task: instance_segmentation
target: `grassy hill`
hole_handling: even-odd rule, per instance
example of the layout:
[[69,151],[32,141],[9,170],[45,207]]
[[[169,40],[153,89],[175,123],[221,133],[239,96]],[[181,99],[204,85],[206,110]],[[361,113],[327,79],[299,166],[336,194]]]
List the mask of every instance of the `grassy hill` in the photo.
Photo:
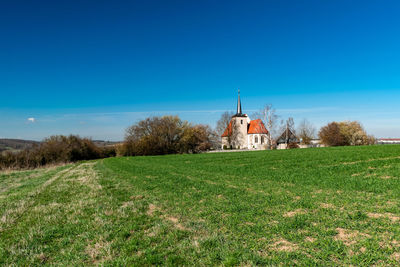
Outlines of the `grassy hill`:
[[0,173],[0,264],[28,265],[41,263],[71,265],[93,264],[136,265],[164,264],[175,265],[252,265],[256,264],[311,265],[396,265],[400,259],[400,146],[373,146],[311,149],[283,151],[270,151],[126,158],[114,158],[30,171]]

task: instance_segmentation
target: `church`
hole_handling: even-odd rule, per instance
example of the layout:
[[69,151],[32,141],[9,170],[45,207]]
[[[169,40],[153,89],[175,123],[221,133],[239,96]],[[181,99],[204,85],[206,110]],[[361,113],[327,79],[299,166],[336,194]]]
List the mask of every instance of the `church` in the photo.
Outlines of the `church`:
[[259,150],[268,148],[268,131],[265,126],[261,119],[251,120],[247,114],[243,114],[242,111],[240,96],[240,92],[239,90],[237,106],[237,111],[235,115],[231,119],[227,127],[222,135],[222,149],[257,149]]

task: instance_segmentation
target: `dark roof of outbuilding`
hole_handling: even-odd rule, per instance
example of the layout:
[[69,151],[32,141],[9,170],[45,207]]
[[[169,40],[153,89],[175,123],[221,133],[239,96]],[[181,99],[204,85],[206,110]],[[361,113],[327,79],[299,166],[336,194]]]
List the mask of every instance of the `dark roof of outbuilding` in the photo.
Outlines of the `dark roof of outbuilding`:
[[276,142],[277,144],[284,143],[289,142],[287,143],[292,143],[292,142],[296,143],[300,142],[299,138],[289,129],[285,129],[279,138],[277,138]]

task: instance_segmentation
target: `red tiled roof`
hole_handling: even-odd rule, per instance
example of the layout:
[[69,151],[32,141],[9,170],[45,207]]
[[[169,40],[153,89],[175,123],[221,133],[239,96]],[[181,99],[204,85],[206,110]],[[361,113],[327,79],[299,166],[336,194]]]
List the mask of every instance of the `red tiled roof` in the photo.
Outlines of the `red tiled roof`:
[[227,137],[231,135],[232,133],[232,120],[231,120],[228,126],[225,130],[224,133],[220,136],[223,137]]
[[256,119],[258,120],[254,120],[250,121],[250,123],[248,129],[248,134],[268,134],[268,130],[266,129],[264,124],[263,123],[261,119]]
[[[256,119],[258,120],[252,120],[248,126],[248,130],[247,133],[250,134],[268,134],[268,130],[265,127],[261,119]],[[227,137],[231,135],[232,133],[232,121],[231,121],[228,126],[225,130],[221,137]]]

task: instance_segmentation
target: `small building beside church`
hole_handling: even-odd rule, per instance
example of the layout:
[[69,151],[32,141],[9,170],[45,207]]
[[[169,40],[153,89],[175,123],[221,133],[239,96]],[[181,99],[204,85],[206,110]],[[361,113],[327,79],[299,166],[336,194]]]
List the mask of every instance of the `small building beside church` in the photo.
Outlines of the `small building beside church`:
[[277,149],[284,149],[300,147],[300,139],[294,134],[292,130],[287,127],[286,128],[276,141]]
[[221,137],[222,139],[222,149],[259,149],[259,150],[268,148],[268,131],[265,126],[261,119],[251,120],[247,114],[242,113],[242,110],[240,96],[240,91],[238,97],[237,110],[236,114],[232,116],[231,120],[228,125]]

